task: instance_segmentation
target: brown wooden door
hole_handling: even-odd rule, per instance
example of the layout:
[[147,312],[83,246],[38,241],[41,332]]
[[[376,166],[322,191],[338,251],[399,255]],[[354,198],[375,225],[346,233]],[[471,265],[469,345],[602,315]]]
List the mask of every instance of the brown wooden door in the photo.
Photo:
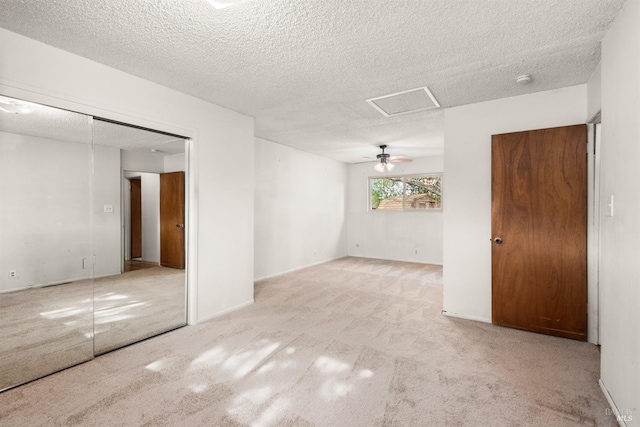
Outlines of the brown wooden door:
[[130,254],[131,258],[142,258],[142,228],[141,205],[141,178],[130,179],[130,234]]
[[587,268],[586,264],[587,226],[587,125],[572,126],[496,135],[492,139],[492,315],[494,324],[580,340],[587,340]]
[[184,230],[184,196],[185,192],[184,179],[184,172],[160,173],[160,241],[161,263],[162,266],[180,269],[184,269],[185,265]]

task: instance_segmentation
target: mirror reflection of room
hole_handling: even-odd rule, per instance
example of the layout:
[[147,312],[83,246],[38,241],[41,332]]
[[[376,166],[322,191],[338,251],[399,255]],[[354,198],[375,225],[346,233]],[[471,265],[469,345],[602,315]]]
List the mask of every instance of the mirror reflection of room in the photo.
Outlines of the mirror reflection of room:
[[0,368],[0,390],[93,358],[93,271],[91,237],[91,158],[91,117],[84,115],[1,97],[3,108],[0,112],[0,239]]
[[[96,355],[186,324],[184,215],[185,209],[185,140],[178,137],[101,120],[95,118],[93,130],[94,145],[119,151],[120,156],[119,181],[118,193],[121,203],[118,210],[122,223],[118,225],[120,232],[102,230],[103,237],[111,239],[117,235],[120,248],[119,268],[120,278],[112,274],[95,280],[94,323],[95,333],[94,344]],[[104,202],[109,210],[109,195],[105,194]]]
[[[93,117],[1,96],[0,101],[16,106],[15,112],[0,111],[0,287],[0,391],[90,359],[98,355],[186,324],[185,224],[185,138],[101,120]],[[141,183],[139,253],[131,252],[131,181]]]

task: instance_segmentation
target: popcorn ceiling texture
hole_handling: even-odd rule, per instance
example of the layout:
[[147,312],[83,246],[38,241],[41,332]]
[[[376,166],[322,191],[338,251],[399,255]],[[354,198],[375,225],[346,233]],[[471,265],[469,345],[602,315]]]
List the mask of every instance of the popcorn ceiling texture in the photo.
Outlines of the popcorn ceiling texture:
[[166,155],[176,154],[185,152],[184,139],[169,135],[97,120],[91,121],[90,117],[85,115],[47,106],[36,104],[33,112],[29,114],[0,114],[0,132],[6,132],[71,142],[99,145],[144,153],[150,153],[151,149],[159,150],[159,154]]
[[[479,1],[457,0],[323,0],[248,0],[238,6],[222,10],[213,9],[205,0],[116,0],[101,2],[82,0],[4,0],[0,14],[0,26],[34,39],[254,117],[258,137],[344,161],[355,161],[376,152],[374,147],[384,142],[410,156],[434,154],[442,151],[442,111],[430,111],[391,119],[383,118],[364,99],[428,85],[443,108],[586,83],[600,59],[600,43],[621,8],[625,0],[485,0]],[[533,84],[520,87],[513,82],[523,72],[533,76]]]

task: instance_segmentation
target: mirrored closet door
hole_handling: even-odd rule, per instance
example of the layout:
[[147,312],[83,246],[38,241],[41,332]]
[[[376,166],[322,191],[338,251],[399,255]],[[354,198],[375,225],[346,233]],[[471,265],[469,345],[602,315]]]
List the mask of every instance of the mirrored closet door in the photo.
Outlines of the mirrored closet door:
[[94,347],[97,355],[181,326],[186,324],[185,262],[175,263],[167,255],[175,254],[185,260],[185,140],[179,137],[97,119],[93,120],[94,164],[94,250],[104,253],[105,262],[94,266]]
[[0,98],[0,214],[0,365],[0,390],[93,358],[93,271],[91,213],[92,149],[92,117],[34,104],[24,104],[5,98]]
[[[91,359],[95,356],[186,324],[186,281],[184,265],[166,263],[166,253],[186,257],[184,213],[185,142],[183,138],[105,121],[89,116],[0,96],[0,338],[0,391]],[[139,204],[131,207],[131,183],[137,177],[139,182]],[[138,225],[134,244],[140,245],[132,252],[131,216]]]

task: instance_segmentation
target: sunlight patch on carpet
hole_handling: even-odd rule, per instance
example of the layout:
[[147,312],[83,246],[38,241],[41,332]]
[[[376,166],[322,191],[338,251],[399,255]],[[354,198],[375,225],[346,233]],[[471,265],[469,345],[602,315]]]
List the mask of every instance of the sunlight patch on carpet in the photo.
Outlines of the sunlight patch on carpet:
[[315,366],[319,371],[325,374],[333,374],[337,373],[344,372],[350,369],[350,365],[348,364],[333,358],[325,356],[321,356],[316,359]]
[[[264,347],[256,351],[246,351],[230,357],[224,362],[223,367],[228,370],[235,370],[234,374],[235,378],[240,378],[245,376],[259,365],[262,360],[263,360],[279,348],[280,344],[279,342],[274,342],[276,343],[265,344]],[[267,340],[262,340],[267,342]]]
[[326,401],[331,401],[345,396],[354,389],[354,385],[345,381],[341,381],[333,378],[324,382],[320,388],[319,392],[321,397]]
[[374,376],[374,372],[368,369],[363,369],[358,372],[358,377],[362,379],[370,378]]
[[206,384],[191,384],[189,387],[190,390],[197,394],[199,394],[203,392],[208,389],[208,385]]
[[212,367],[221,364],[226,358],[228,353],[223,346],[219,346],[207,351],[202,353],[191,362],[189,367],[189,371],[200,369],[208,367]]
[[160,372],[160,371],[164,366],[164,360],[157,360],[145,366],[145,369],[155,372]]

